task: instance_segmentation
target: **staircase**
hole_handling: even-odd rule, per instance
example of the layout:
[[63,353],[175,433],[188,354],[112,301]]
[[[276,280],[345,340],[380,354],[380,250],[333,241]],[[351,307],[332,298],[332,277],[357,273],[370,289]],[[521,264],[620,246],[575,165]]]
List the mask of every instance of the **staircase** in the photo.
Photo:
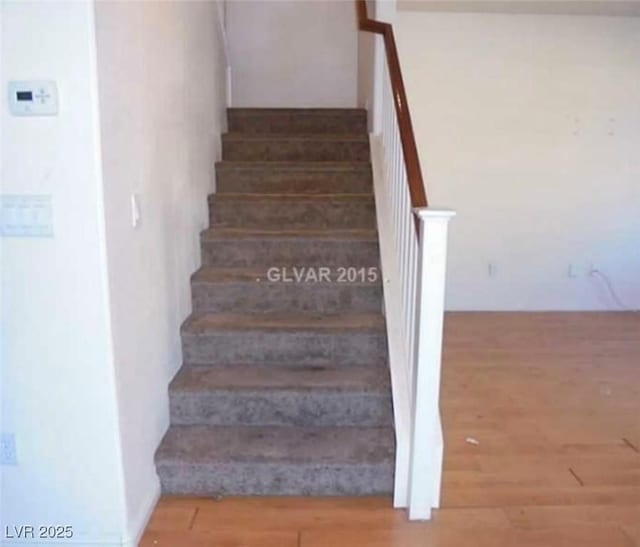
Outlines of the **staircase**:
[[[182,326],[184,364],[169,386],[171,425],[156,453],[156,468],[165,494],[218,495],[358,495],[392,493],[395,446],[379,262],[376,222],[365,110],[352,109],[229,109],[228,118],[229,133],[223,136],[223,161],[217,165],[217,193],[209,197],[210,228],[201,234],[202,268],[192,276],[193,313]],[[329,277],[314,280],[321,268]],[[351,268],[340,283],[341,268]],[[377,279],[367,275],[373,267]],[[305,278],[296,282],[296,272]]]

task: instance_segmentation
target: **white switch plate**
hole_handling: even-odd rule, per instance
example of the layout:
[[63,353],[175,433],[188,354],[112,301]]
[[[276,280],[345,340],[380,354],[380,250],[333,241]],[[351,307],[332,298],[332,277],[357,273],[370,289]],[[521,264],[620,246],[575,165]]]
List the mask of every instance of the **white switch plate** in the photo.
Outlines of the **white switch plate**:
[[0,195],[0,237],[53,237],[52,217],[51,196],[47,195]]
[[15,116],[54,116],[58,114],[58,95],[56,82],[48,80],[35,80],[31,81],[11,81],[8,85],[8,95],[10,110],[11,114]]

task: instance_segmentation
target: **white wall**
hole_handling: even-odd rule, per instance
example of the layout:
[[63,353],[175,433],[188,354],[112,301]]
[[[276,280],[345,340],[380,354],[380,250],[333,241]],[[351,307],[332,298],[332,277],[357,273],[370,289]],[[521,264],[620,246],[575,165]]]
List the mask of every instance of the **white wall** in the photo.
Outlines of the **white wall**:
[[[134,526],[143,519],[159,486],[152,457],[168,425],[167,385],[181,364],[180,325],[191,310],[189,278],[200,265],[199,232],[208,226],[207,195],[213,191],[214,162],[220,158],[220,134],[224,131],[225,99],[225,62],[216,2],[100,2],[96,3],[97,42],[109,284],[111,297],[114,356],[122,438],[128,521]],[[138,194],[141,210],[141,224],[135,229],[131,226],[130,195]]]
[[[93,4],[76,2],[19,2],[1,3],[2,25],[2,194],[51,194],[53,203],[54,237],[39,239],[2,238],[2,294],[1,357],[2,431],[16,433],[19,466],[1,468],[0,529],[4,537],[5,526],[64,524],[72,525],[77,544],[86,545],[91,541],[119,546],[124,524],[124,496],[109,325],[97,108]],[[18,118],[9,116],[5,92],[7,79],[56,79],[60,96],[60,116],[48,118]]]
[[226,3],[226,18],[232,75],[233,105],[240,107],[355,107],[357,103],[358,45],[355,6],[351,1],[262,0],[258,1],[232,1]]
[[[358,31],[358,79],[357,83],[358,97],[358,101],[357,106],[368,110],[368,121],[369,131],[373,130],[373,107],[375,99],[376,67],[376,42],[382,42],[382,37],[370,32]],[[376,19],[376,2],[372,0],[366,1],[368,18]]]
[[[588,271],[592,263],[607,274],[626,305],[640,308],[640,77],[640,19],[627,17],[473,14],[439,14],[399,12],[396,23],[397,40],[430,201],[433,205],[453,207],[459,214],[451,226],[448,307],[455,309],[617,309],[601,280],[589,277]],[[575,264],[577,278],[568,277],[569,263]],[[495,276],[488,276],[488,263],[495,264]]]

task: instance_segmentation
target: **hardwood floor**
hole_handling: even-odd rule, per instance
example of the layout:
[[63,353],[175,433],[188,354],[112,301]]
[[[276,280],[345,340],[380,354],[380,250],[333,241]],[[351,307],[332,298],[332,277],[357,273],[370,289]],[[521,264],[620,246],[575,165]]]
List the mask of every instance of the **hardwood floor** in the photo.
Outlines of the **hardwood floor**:
[[442,410],[445,433],[445,460],[442,507],[428,523],[407,522],[405,512],[392,509],[390,498],[232,498],[226,499],[162,498],[143,537],[142,546],[291,547],[415,547],[640,547],[640,313],[449,313],[446,322],[442,393]]

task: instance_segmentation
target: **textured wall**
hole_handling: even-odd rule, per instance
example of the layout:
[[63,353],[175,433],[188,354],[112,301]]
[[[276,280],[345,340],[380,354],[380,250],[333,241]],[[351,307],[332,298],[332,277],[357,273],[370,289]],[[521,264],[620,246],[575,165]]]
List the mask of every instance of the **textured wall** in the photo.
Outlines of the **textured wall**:
[[[200,266],[199,232],[208,225],[206,196],[213,191],[213,164],[220,156],[220,133],[224,131],[225,63],[216,2],[96,2],[96,16],[101,128],[103,150],[105,218],[115,366],[122,437],[127,509],[130,523],[138,521],[158,485],[152,456],[168,424],[167,385],[181,363],[179,327],[190,311],[189,276]],[[130,195],[138,194],[142,221],[136,229],[131,226]]]
[[[640,75],[640,19],[631,17],[398,13],[398,44],[431,204],[456,208],[459,216],[452,222],[448,303],[454,309],[617,309],[601,280],[587,275],[592,263],[608,275],[627,306],[640,307],[640,133],[640,105],[638,98]],[[574,277],[568,277],[570,263],[574,265]],[[489,262],[494,265],[494,276],[489,276]]]
[[357,102],[358,82],[358,40],[354,2],[334,1],[311,2],[302,0],[265,0],[259,1],[231,1],[226,4],[226,16],[231,60],[233,99],[234,106],[255,107],[355,107]]

